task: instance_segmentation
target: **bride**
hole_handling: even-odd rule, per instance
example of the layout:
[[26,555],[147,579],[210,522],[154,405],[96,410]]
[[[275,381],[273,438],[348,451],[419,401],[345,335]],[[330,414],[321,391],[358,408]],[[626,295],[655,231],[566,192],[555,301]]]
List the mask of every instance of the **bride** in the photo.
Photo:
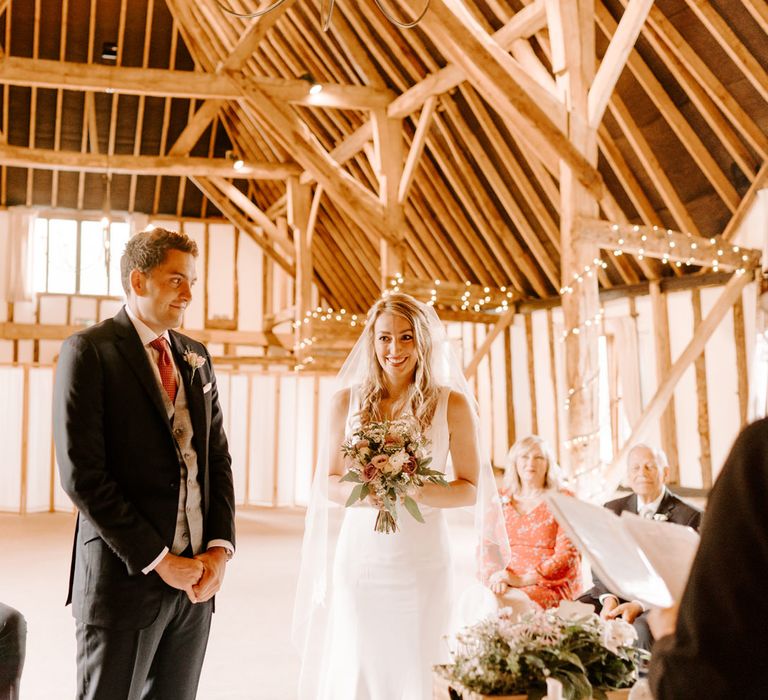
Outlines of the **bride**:
[[[339,373],[339,387],[331,403],[327,449],[321,450],[306,525],[294,620],[294,638],[303,654],[299,693],[301,700],[427,700],[432,697],[432,665],[448,660],[446,638],[453,605],[451,541],[443,509],[476,505],[476,526],[486,559],[491,551],[503,570],[508,551],[498,499],[489,463],[481,464],[475,404],[434,309],[406,295],[393,293],[379,300],[370,310],[364,332]],[[399,506],[398,530],[393,534],[375,532],[376,504],[371,502],[344,509],[334,550],[331,545],[334,504],[345,504],[354,484],[339,481],[347,469],[339,447],[359,425],[409,416],[415,420],[431,443],[431,468],[445,472],[449,486],[427,483],[411,496],[417,501],[425,522],[420,524]]]

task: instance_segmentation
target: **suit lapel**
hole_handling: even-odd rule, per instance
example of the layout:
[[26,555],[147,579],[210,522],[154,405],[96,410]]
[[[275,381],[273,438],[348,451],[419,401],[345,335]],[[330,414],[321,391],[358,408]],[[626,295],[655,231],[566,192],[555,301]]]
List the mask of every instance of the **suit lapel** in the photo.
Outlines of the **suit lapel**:
[[119,351],[123,356],[131,370],[137,377],[149,396],[151,402],[156,408],[170,431],[171,427],[164,402],[160,393],[160,388],[150,363],[148,355],[133,325],[124,308],[113,318],[117,334],[116,344]]
[[638,506],[637,495],[633,493],[632,495],[628,497],[626,508],[627,511],[637,514],[638,512]]
[[669,490],[665,490],[665,494],[661,501],[657,510],[657,514],[667,515],[671,521],[671,514],[675,507],[675,500]]
[[205,405],[202,389],[203,384],[201,372],[201,368],[197,369],[192,377],[192,368],[183,355],[188,349],[179,335],[173,331],[169,331],[171,342],[171,348],[177,368],[184,384],[188,408],[193,429],[193,438],[198,454],[199,463],[202,467],[202,456],[207,453],[207,432]]

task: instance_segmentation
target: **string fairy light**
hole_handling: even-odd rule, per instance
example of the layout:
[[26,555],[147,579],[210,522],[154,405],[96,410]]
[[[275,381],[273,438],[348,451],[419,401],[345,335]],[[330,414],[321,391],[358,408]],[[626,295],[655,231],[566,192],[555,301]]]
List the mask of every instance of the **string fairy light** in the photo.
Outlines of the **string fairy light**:
[[600,428],[589,433],[575,436],[574,437],[564,441],[564,446],[568,451],[588,444],[596,439],[599,439],[601,432]]
[[565,342],[570,335],[578,335],[586,330],[599,325],[602,321],[605,313],[603,309],[600,309],[593,317],[585,320],[582,324],[563,331],[561,335],[560,342]]

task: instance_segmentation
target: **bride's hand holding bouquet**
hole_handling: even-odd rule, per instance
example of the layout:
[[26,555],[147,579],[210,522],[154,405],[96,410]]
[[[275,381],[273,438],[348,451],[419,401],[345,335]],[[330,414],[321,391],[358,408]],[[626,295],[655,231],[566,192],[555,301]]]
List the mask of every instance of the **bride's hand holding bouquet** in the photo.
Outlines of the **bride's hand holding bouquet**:
[[401,503],[414,519],[420,522],[424,520],[414,496],[428,482],[448,487],[444,472],[430,469],[431,457],[428,453],[429,441],[424,437],[414,419],[406,417],[397,420],[367,423],[356,430],[349,439],[342,444],[341,449],[349,466],[341,481],[355,484],[346,503],[347,507],[366,500],[379,510],[374,530],[384,533],[396,532],[398,516],[397,503]]

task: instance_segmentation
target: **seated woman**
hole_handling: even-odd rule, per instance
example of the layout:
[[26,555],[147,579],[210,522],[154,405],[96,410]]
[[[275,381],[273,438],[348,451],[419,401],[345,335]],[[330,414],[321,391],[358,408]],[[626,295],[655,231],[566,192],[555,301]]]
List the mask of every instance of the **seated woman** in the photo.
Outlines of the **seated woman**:
[[515,442],[508,455],[503,487],[501,491],[505,522],[511,550],[511,561],[506,571],[492,578],[490,586],[502,606],[507,605],[521,609],[521,593],[542,608],[556,607],[562,599],[570,600],[578,595],[580,587],[580,554],[567,537],[543,500],[547,490],[556,488],[554,473],[555,462],[551,451],[543,439],[537,436],[530,436]]

